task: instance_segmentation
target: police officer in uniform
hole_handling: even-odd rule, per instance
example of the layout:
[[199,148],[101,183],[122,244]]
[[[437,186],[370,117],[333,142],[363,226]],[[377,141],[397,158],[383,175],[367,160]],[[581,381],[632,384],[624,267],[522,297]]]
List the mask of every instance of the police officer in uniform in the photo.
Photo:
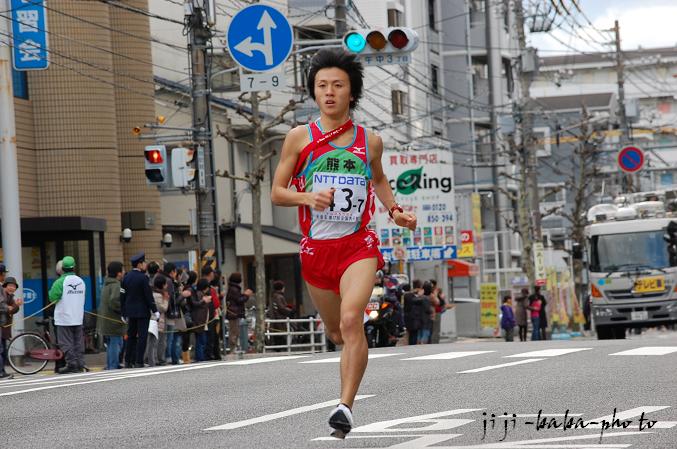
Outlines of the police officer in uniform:
[[123,320],[127,322],[127,332],[128,338],[125,356],[125,364],[127,368],[140,368],[144,366],[144,358],[148,333],[149,321],[152,313],[159,320],[159,313],[156,307],[146,270],[145,254],[143,252],[131,257],[131,264],[133,269],[125,275],[121,285],[121,313]]

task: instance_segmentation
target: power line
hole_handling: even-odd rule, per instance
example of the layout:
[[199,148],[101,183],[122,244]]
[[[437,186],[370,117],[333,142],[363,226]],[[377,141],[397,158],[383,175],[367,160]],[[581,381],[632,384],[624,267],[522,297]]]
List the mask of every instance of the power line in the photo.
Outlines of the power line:
[[121,9],[134,13],[161,20],[172,23],[178,24],[183,26],[184,22],[158,15],[145,10],[127,5],[125,5],[113,0],[97,0],[102,3]]

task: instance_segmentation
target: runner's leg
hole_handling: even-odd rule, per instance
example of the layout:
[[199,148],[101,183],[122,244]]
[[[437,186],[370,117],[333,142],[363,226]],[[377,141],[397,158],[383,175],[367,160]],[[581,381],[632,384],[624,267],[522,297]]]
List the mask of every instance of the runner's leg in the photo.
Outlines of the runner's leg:
[[343,340],[341,334],[340,324],[341,304],[341,297],[331,290],[321,289],[306,282],[313,303],[319,312],[325,327],[325,332],[328,338],[336,345],[343,345]]
[[340,331],[344,344],[340,362],[341,378],[341,402],[352,408],[354,400],[367,365],[368,355],[368,348],[364,330],[363,318],[365,309],[369,301],[374,284],[374,274],[377,268],[377,258],[361,259],[350,265],[341,278],[340,287],[341,294],[340,313]]

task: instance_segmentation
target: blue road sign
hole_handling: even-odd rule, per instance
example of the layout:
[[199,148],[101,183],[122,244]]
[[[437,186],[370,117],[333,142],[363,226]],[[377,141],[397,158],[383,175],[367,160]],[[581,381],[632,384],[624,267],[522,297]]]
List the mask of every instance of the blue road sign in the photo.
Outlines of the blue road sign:
[[43,0],[11,0],[11,7],[13,39],[13,60],[14,68],[19,71],[30,70],[45,70],[49,66],[46,15]]
[[285,16],[276,9],[266,5],[256,4],[247,7],[238,12],[232,19],[227,32],[228,49],[232,57],[241,67],[254,72],[262,72],[272,70],[285,62],[291,52],[293,43],[293,34],[291,26]]
[[618,154],[618,165],[621,170],[627,173],[634,173],[640,170],[643,166],[645,158],[644,153],[641,149],[633,146],[629,146],[622,149]]

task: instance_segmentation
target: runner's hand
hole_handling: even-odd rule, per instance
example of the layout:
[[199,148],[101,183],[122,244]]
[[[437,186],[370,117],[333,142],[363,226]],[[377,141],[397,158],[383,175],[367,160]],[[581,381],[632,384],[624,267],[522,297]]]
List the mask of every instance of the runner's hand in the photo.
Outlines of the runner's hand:
[[322,211],[328,208],[333,201],[333,197],[335,189],[331,189],[325,190],[318,192],[313,192],[309,193],[307,205],[312,209],[318,211]]
[[393,215],[393,219],[398,226],[408,228],[412,231],[416,229],[417,225],[417,217],[413,214],[403,212],[395,211]]

